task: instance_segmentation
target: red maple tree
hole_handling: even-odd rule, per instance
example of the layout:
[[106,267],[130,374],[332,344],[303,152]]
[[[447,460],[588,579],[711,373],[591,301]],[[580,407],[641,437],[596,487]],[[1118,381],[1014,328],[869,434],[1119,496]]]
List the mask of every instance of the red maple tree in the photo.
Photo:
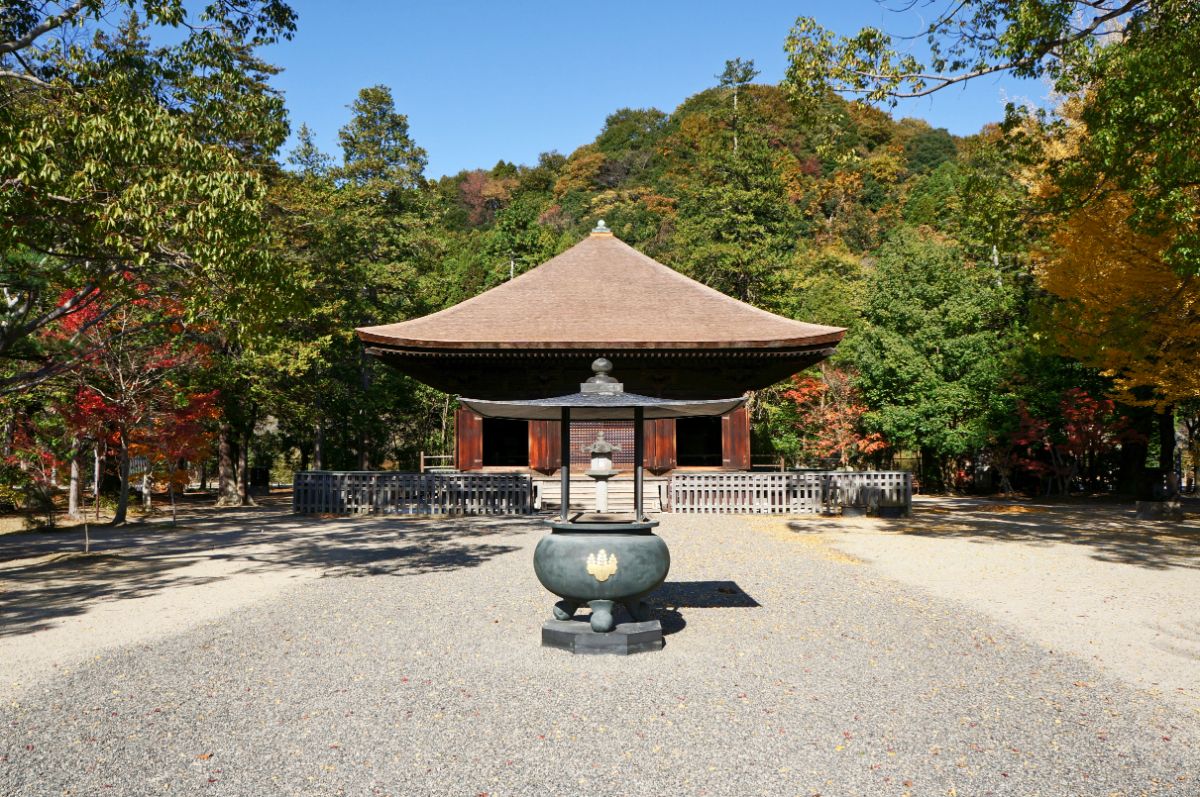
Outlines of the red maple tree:
[[846,468],[888,447],[881,434],[864,431],[862,421],[867,409],[853,383],[851,373],[841,369],[824,364],[820,376],[800,375],[793,376],[793,388],[785,392],[785,396],[794,402],[798,416],[796,427],[800,434],[801,450],[812,459],[835,459],[841,467]]

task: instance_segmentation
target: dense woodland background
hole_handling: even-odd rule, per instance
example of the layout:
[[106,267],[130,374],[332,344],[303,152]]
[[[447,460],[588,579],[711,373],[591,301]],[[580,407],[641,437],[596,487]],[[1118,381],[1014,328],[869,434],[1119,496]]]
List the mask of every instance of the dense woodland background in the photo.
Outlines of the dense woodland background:
[[[755,455],[777,453],[796,465],[913,467],[927,489],[1158,493],[1179,488],[1200,460],[1200,257],[1197,203],[1200,196],[1200,14],[1192,3],[979,0],[931,23],[935,55],[927,66],[906,61],[878,31],[840,39],[803,17],[784,38],[793,65],[782,85],[762,84],[749,60],[714,64],[713,86],[670,109],[614,109],[591,143],[527,164],[501,162],[432,181],[425,173],[425,154],[388,86],[363,86],[334,153],[319,152],[302,120],[289,120],[256,50],[303,25],[284,3],[266,0],[217,3],[193,18],[176,2],[8,3],[0,13],[0,324],[0,502],[33,508],[70,483],[74,512],[95,464],[123,522],[131,481],[176,490],[203,467],[225,503],[244,502],[250,468],[413,469],[418,451],[446,451],[451,443],[454,401],[365,357],[352,329],[419,316],[455,304],[535,266],[577,242],[603,217],[618,237],[665,264],[737,298],[786,316],[850,329],[830,362],[751,398]],[[1043,77],[1060,92],[1052,111],[1011,108],[1007,119],[963,139],[889,112],[889,103],[992,68]],[[148,33],[168,26],[180,32],[162,45]],[[299,146],[281,150],[295,121]]]

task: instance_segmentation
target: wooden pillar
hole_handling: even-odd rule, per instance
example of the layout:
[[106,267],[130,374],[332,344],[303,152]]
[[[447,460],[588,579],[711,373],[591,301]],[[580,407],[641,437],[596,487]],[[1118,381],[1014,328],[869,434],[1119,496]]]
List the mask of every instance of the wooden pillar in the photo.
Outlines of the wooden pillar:
[[643,518],[643,489],[644,467],[644,441],[645,437],[644,410],[641,406],[634,408],[634,453],[635,471],[634,496],[635,522],[640,522]]
[[568,520],[570,485],[570,457],[571,453],[570,434],[570,407],[563,407],[560,424],[560,446],[562,465],[560,469],[560,501],[561,505],[560,518],[564,522]]

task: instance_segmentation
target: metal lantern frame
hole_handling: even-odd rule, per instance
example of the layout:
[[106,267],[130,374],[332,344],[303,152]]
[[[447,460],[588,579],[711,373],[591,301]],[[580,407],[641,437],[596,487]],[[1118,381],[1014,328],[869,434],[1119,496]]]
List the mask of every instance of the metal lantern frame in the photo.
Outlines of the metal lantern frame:
[[[574,652],[607,652],[622,653],[661,649],[663,643],[661,623],[653,618],[645,597],[662,583],[671,568],[667,543],[652,533],[659,521],[647,519],[644,509],[644,420],[722,415],[744,404],[744,397],[708,400],[663,399],[624,392],[624,386],[611,375],[612,363],[601,357],[592,363],[594,375],[581,385],[578,393],[542,399],[505,401],[461,399],[463,405],[484,417],[526,420],[559,420],[561,424],[561,489],[559,518],[547,521],[552,531],[540,540],[534,552],[534,570],[545,589],[562,599],[554,606],[553,619],[543,624],[543,645],[570,649]],[[570,426],[572,421],[634,421],[634,517],[586,512],[570,515]],[[623,605],[635,622],[618,625],[613,614],[616,606]],[[586,602],[592,612],[587,624],[574,620],[577,609]]]

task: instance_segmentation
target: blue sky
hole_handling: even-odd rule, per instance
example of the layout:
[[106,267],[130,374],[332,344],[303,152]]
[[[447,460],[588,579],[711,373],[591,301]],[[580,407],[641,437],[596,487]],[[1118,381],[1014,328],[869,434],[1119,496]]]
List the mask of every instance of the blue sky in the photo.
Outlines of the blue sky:
[[[294,128],[307,122],[324,150],[337,154],[337,129],[349,119],[348,105],[361,87],[380,83],[391,86],[399,111],[408,115],[413,137],[430,155],[427,175],[434,178],[466,168],[489,167],[500,159],[531,164],[540,152],[555,149],[566,154],[595,137],[608,114],[621,107],[656,107],[669,112],[688,96],[713,85],[727,58],[753,58],[761,72],[759,81],[777,83],[787,66],[782,45],[797,15],[806,14],[838,33],[850,34],[867,24],[910,35],[921,28],[920,6],[905,14],[892,13],[874,0],[829,0],[782,2],[614,2],[589,4],[566,2],[433,2],[417,6],[396,2],[293,0],[300,24],[294,40],[271,47],[263,55],[285,70],[274,82],[285,93]],[[895,115],[919,117],[957,134],[968,134],[1001,117],[1006,99],[1043,101],[1046,91],[1039,83],[986,78],[898,106]]]

